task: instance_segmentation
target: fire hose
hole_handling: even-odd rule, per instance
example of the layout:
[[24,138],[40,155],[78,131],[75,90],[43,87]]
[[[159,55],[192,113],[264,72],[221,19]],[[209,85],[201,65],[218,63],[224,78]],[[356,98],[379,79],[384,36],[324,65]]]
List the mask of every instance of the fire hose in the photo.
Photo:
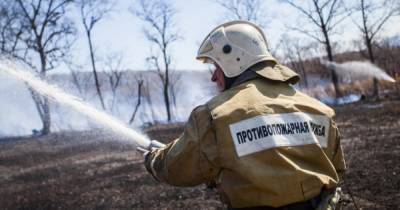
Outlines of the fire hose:
[[162,143],[156,140],[151,140],[149,145],[146,147],[139,146],[138,145],[137,150],[143,153],[143,155],[145,155],[149,152],[155,149],[159,149],[160,148],[165,147],[165,144]]

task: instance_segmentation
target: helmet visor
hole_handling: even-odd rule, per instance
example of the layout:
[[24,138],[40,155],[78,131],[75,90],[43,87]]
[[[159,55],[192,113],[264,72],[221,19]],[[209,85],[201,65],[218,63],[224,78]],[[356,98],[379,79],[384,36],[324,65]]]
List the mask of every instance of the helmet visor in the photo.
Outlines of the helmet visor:
[[203,42],[200,47],[198,51],[198,53],[196,59],[204,63],[211,63],[212,61],[209,56],[209,55],[214,48],[209,37],[207,37]]

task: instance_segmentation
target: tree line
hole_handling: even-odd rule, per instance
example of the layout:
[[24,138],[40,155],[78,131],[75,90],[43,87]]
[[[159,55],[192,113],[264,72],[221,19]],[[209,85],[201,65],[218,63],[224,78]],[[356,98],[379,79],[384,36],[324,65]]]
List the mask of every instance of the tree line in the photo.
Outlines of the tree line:
[[[116,2],[115,0],[15,0],[15,1],[0,1],[0,52],[2,56],[18,60],[30,66],[40,78],[46,79],[49,72],[62,65],[68,66],[71,71],[72,80],[81,94],[84,85],[79,78],[79,70],[84,67],[67,58],[78,36],[78,28],[83,29],[90,62],[91,74],[99,103],[103,110],[111,109],[114,105],[116,93],[123,77],[125,68],[123,55],[119,53],[112,53],[101,59],[96,50],[96,43],[92,40],[96,36],[95,29],[99,23],[112,16]],[[359,40],[360,54],[373,63],[377,63],[377,50],[382,47],[379,41],[379,36],[385,29],[385,25],[394,17],[400,15],[400,2],[395,0],[359,0],[350,2],[341,0],[310,0],[302,1],[284,0],[280,3],[297,11],[297,19],[302,21],[307,27],[295,23],[286,25],[288,33],[282,37],[278,45],[270,49],[274,54],[297,71],[304,79],[304,85],[307,86],[307,69],[305,62],[309,55],[314,53],[309,51],[321,47],[325,50],[322,54],[328,61],[335,61],[335,42],[333,35],[340,33],[339,27],[346,20],[350,20],[360,33]],[[146,59],[149,69],[155,70],[159,79],[160,87],[165,108],[166,119],[169,123],[173,119],[172,106],[177,100],[177,84],[180,78],[173,68],[173,45],[183,39],[179,34],[180,30],[177,18],[177,12],[173,0],[132,0],[132,6],[129,10],[132,15],[142,22],[143,32],[151,50]],[[264,28],[268,28],[275,19],[269,15],[268,1],[258,0],[207,0],[211,4],[217,4],[224,13],[223,20],[248,20],[258,24]],[[48,100],[36,93],[33,89],[29,89],[42,123],[42,134],[49,134],[51,126],[50,106]],[[133,122],[142,103],[142,97],[146,91],[144,77],[138,76],[135,80],[137,87],[137,102],[133,106],[129,123]],[[113,95],[111,105],[106,104],[102,87],[104,81],[108,83]],[[331,78],[337,98],[343,95],[340,89],[338,77],[335,72],[331,71]],[[291,31],[304,35],[304,40],[291,37]],[[99,80],[99,71],[104,72],[108,81]],[[374,79],[376,95],[378,93],[378,81]],[[75,11],[79,18],[70,17],[71,11]]]

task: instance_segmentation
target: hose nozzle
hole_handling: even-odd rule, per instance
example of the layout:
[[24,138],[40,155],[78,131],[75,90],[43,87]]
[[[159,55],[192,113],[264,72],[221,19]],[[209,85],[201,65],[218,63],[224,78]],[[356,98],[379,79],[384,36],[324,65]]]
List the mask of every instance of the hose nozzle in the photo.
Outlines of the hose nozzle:
[[144,154],[148,153],[150,151],[164,147],[165,147],[165,144],[162,143],[156,140],[151,140],[149,145],[146,147],[140,147],[142,146],[137,147],[137,150],[143,153]]

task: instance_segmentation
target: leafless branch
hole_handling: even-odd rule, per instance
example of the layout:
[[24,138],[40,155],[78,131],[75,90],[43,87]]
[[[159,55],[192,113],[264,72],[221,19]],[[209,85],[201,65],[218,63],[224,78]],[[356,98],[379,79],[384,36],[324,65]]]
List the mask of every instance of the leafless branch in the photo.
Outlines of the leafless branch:
[[93,29],[98,22],[102,19],[108,14],[109,14],[112,9],[113,5],[109,0],[79,0],[78,5],[80,12],[81,21],[84,27],[88,43],[90,58],[95,83],[96,91],[100,101],[101,105],[104,110],[106,109],[103,96],[101,89],[101,84],[99,80],[96,63],[96,59],[94,46],[92,39],[93,33]]
[[[397,14],[397,10],[395,7],[395,1],[385,0],[383,6],[381,1],[371,0],[358,0],[356,4],[351,7],[356,12],[352,14],[353,22],[357,25],[359,29],[362,34],[365,45],[367,49],[368,55],[369,60],[373,63],[375,62],[375,55],[373,47],[373,43],[375,42],[375,38],[378,33],[382,31],[383,26],[393,17]],[[354,18],[358,16],[360,18]]]
[[121,82],[121,79],[125,73],[123,63],[123,55],[114,53],[106,56],[105,62],[104,67],[105,65],[105,74],[107,75],[109,83],[112,93],[112,98],[110,108],[110,110],[113,110],[115,103],[117,92],[117,90]]
[[[1,52],[24,62],[32,67],[42,79],[46,79],[46,72],[55,68],[61,62],[64,55],[68,52],[75,33],[75,29],[73,23],[66,16],[71,0],[49,0],[45,1],[39,0],[16,0],[14,1],[0,2],[0,34]],[[31,94],[43,124],[42,134],[48,134],[50,131],[51,120],[50,115],[50,109],[48,99],[42,97],[30,89]]]
[[142,93],[142,89],[144,82],[144,80],[141,74],[137,77],[136,76],[137,90],[137,102],[135,106],[134,110],[129,121],[129,124],[131,124],[133,123],[139,108],[141,104]]
[[132,10],[132,13],[142,20],[145,26],[144,27],[143,32],[146,38],[155,48],[157,52],[152,54],[146,58],[147,63],[156,69],[158,75],[163,85],[163,95],[167,116],[167,120],[171,122],[171,114],[170,103],[171,92],[170,85],[175,82],[170,78],[172,57],[170,52],[172,44],[181,39],[178,30],[176,29],[174,20],[177,12],[173,7],[171,3],[166,0],[138,0],[136,10]]
[[[301,4],[299,1],[289,0],[282,0],[294,8],[315,28],[320,31],[319,36],[308,29],[304,29],[304,25],[299,26],[292,26],[292,30],[295,30],[317,41],[325,46],[326,51],[328,59],[331,61],[333,60],[333,53],[331,40],[331,36],[334,32],[334,29],[342,22],[347,18],[348,12],[345,7],[342,0],[327,0],[323,1],[319,0],[307,0],[306,4],[304,1]],[[337,97],[341,96],[341,93],[339,89],[337,76],[335,72],[331,70],[332,76],[332,81],[335,88],[335,92]]]
[[266,26],[267,22],[265,9],[264,6],[265,1],[261,0],[214,0],[214,2],[221,6],[221,7],[225,9],[226,13],[226,19],[233,20],[245,20],[253,22],[261,26],[262,27]]

